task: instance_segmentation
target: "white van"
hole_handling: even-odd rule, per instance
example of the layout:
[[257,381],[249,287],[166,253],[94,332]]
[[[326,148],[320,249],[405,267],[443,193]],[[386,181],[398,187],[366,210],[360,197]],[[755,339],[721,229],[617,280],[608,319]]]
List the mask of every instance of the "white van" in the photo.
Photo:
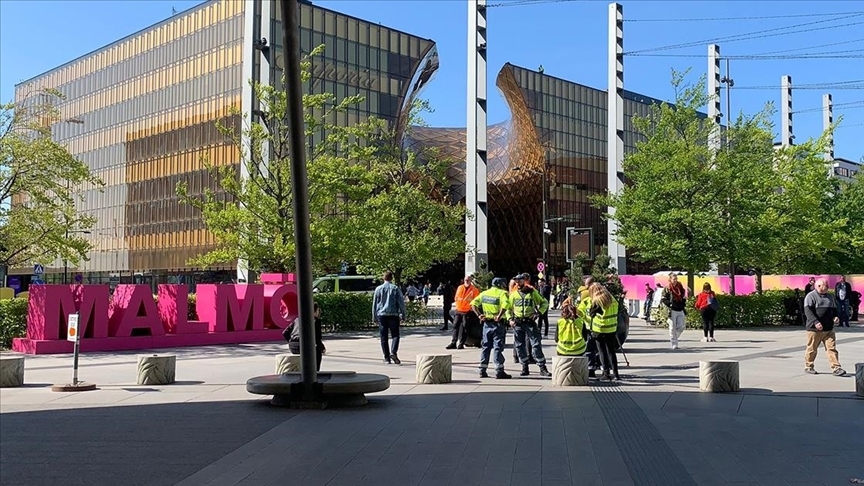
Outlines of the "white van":
[[377,286],[381,284],[380,278],[373,275],[326,275],[313,281],[313,293],[336,292],[373,293]]

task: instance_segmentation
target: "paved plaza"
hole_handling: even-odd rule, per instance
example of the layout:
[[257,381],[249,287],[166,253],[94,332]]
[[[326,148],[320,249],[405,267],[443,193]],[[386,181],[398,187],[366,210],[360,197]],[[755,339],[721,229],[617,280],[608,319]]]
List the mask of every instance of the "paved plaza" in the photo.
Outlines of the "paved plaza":
[[[717,332],[715,343],[700,343],[701,331],[685,331],[680,351],[669,350],[667,332],[635,320],[626,347],[629,368],[619,353],[624,380],[618,384],[561,389],[536,374],[520,379],[510,351],[506,355],[511,381],[477,378],[478,349],[453,350],[453,384],[415,385],[414,355],[444,352],[450,336],[432,327],[404,331],[400,353],[403,366],[382,364],[378,340],[370,333],[324,337],[328,350],[321,368],[389,374],[393,383],[389,391],[369,396],[369,406],[358,409],[306,411],[279,409],[244,391],[247,378],[274,372],[275,355],[288,350],[278,343],[159,350],[177,355],[177,383],[169,386],[135,386],[136,352],[100,353],[82,355],[80,378],[98,384],[99,390],[74,394],[52,393],[49,385],[71,381],[71,356],[28,356],[25,387],[0,389],[0,484],[5,485],[383,485],[388,486],[431,485],[847,485],[864,479],[864,400],[854,397],[854,363],[864,361],[864,326],[838,331],[838,350],[849,377],[832,377],[823,350],[816,363],[819,376],[803,374],[804,331],[800,327]],[[742,392],[733,394],[705,394],[698,391],[698,361],[709,359],[740,360]],[[548,357],[555,354],[551,337],[544,346]]]

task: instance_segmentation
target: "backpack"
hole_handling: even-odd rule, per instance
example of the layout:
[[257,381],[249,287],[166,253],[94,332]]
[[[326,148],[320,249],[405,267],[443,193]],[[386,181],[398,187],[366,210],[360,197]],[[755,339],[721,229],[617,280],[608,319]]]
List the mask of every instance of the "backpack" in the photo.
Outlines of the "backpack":
[[708,304],[711,309],[715,311],[719,311],[719,303],[715,295],[709,295],[708,300]]

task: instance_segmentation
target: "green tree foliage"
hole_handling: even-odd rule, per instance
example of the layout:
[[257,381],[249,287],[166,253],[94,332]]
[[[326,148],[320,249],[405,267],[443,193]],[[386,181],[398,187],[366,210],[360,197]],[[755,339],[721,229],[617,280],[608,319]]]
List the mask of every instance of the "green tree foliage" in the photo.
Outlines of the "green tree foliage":
[[[598,206],[614,208],[614,218],[618,223],[617,238],[638,258],[657,261],[666,266],[688,270],[689,274],[706,269],[712,260],[711,233],[710,228],[717,225],[719,216],[714,203],[718,195],[713,189],[712,156],[707,143],[710,128],[698,114],[698,110],[707,103],[704,80],[692,86],[684,85],[685,73],[673,73],[673,86],[675,90],[675,105],[654,105],[648,117],[634,117],[633,124],[644,140],[637,143],[637,150],[625,156],[623,164],[624,173],[629,182],[618,195],[607,194],[593,199]],[[692,289],[692,276],[687,282]]]
[[62,94],[52,88],[31,92],[20,101],[0,106],[0,265],[15,267],[27,266],[37,262],[47,263],[62,257],[74,265],[85,259],[90,248],[89,241],[81,236],[81,232],[91,227],[96,219],[88,214],[76,212],[75,202],[82,199],[81,191],[102,186],[102,181],[92,175],[88,167],[69,152],[66,146],[55,141],[52,136],[52,128],[64,123],[82,124],[81,120],[64,120],[56,107],[63,99]]
[[[430,150],[409,150],[401,145],[403,133],[373,116],[352,126],[338,126],[335,120],[362,101],[362,96],[350,96],[340,100],[330,93],[304,95],[307,162],[313,266],[318,272],[339,268],[341,261],[352,261],[362,269],[377,274],[391,269],[397,282],[421,273],[437,262],[450,261],[465,249],[460,227],[465,215],[464,208],[450,203],[445,176],[449,161]],[[291,173],[291,151],[286,120],[286,95],[281,89],[252,83],[255,95],[260,101],[260,117],[256,120],[245,119],[239,132],[220,125],[220,131],[241,150],[241,170],[249,177],[238,177],[236,167],[212,167],[225,196],[209,190],[200,195],[190,194],[185,183],[178,184],[177,191],[183,200],[200,210],[206,225],[219,242],[216,249],[193,260],[191,264],[203,266],[240,259],[247,260],[250,270],[287,272],[294,271],[295,259]],[[420,113],[430,108],[426,102],[416,102],[406,125],[421,123]],[[323,46],[314,50],[302,63],[304,84],[311,80],[311,58],[323,52]]]
[[843,182],[839,184],[839,191],[829,201],[829,210],[835,219],[834,233],[832,239],[835,248],[825,255],[826,265],[831,273],[840,273],[853,274],[864,273],[864,171],[859,171],[851,182]]
[[[216,249],[193,259],[190,264],[205,266],[244,259],[251,270],[289,272],[295,270],[294,215],[291,175],[291,152],[285,91],[272,86],[250,83],[261,108],[257,119],[244,118],[240,132],[219,124],[219,131],[240,150],[240,170],[249,176],[240,178],[235,166],[209,167],[217,178],[224,195],[207,190],[202,194],[191,194],[185,181],[178,184],[177,191],[182,200],[200,210],[207,228],[215,235],[218,245]],[[345,112],[362,101],[361,96],[350,96],[338,101],[333,93],[303,95],[305,128],[308,141],[323,135],[315,144],[306,144],[313,261],[317,269],[336,268],[356,242],[357,221],[350,210],[350,202],[363,197],[372,177],[364,167],[348,161],[369,151],[359,143],[380,128],[380,121],[371,119],[350,127],[341,127],[336,124],[337,115]],[[320,46],[302,61],[302,76],[305,83],[310,81],[311,58],[324,50]]]
[[[436,263],[450,261],[466,250],[462,227],[466,212],[464,207],[452,203],[447,187],[446,171],[453,162],[432,149],[403,146],[397,127],[386,127],[371,139],[370,150],[360,154],[363,158],[357,162],[365,168],[371,180],[367,196],[355,205],[363,225],[354,257],[363,267],[376,274],[388,269],[393,271],[397,283],[421,273]],[[431,110],[427,102],[416,100],[409,113],[406,134],[410,132],[410,126],[423,125],[422,114]]]
[[489,271],[488,264],[484,259],[479,259],[478,269],[474,273],[474,283],[479,289],[484,290],[491,288],[493,279],[495,278],[494,272]]

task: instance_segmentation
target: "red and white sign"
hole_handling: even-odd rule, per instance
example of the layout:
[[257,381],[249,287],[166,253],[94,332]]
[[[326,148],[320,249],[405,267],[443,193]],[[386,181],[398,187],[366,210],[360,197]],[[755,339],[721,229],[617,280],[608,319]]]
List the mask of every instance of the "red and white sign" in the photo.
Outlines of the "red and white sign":
[[67,331],[67,341],[76,342],[80,340],[80,337],[78,331],[79,318],[79,314],[69,314],[68,318]]

